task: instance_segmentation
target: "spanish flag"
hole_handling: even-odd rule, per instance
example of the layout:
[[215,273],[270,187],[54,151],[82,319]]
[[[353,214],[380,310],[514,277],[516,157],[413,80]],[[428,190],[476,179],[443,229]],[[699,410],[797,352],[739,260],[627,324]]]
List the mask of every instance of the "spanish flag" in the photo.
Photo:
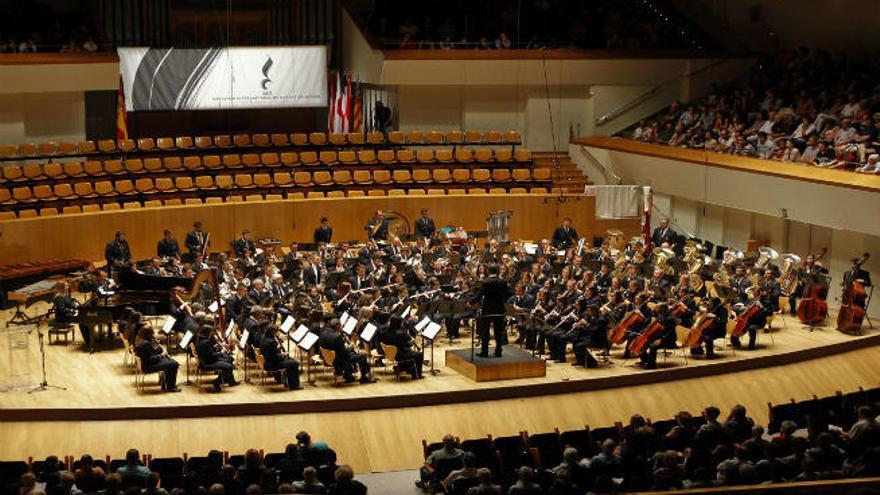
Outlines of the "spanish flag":
[[116,136],[117,140],[128,139],[127,122],[127,118],[125,106],[123,82],[120,75],[119,84],[119,88],[117,102],[117,131]]

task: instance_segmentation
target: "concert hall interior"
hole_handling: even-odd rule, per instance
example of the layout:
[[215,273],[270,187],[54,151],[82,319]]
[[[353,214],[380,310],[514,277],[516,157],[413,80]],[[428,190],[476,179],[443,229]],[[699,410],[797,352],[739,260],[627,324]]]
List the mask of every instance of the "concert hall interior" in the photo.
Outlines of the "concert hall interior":
[[18,0],[0,4],[0,434],[0,495],[379,494],[519,495],[668,494],[880,494],[880,303],[873,297],[880,238],[880,14],[873,0],[567,0],[401,1],[379,0]]

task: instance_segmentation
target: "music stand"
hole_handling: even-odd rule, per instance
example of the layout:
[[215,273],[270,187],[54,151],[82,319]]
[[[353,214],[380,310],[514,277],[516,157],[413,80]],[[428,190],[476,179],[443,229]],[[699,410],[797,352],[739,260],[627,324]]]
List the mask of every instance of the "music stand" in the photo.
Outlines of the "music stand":
[[422,339],[422,351],[424,354],[425,344],[425,340],[428,340],[430,347],[430,361],[429,359],[430,367],[429,372],[433,375],[440,373],[440,370],[435,368],[434,363],[434,341],[440,330],[441,325],[428,318],[428,323],[422,327],[419,333]]
[[40,330],[38,325],[36,329],[38,337],[41,358],[42,380],[39,385],[28,391],[28,394],[55,389],[56,390],[67,390],[66,387],[54,385],[49,383],[47,378],[45,346],[43,333]]

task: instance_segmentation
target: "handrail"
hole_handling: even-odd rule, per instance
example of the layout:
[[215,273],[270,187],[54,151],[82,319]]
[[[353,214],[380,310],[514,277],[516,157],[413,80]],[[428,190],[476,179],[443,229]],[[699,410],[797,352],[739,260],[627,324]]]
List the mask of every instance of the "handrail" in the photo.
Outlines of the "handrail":
[[684,74],[676,78],[670,79],[659,83],[646,92],[641,94],[630,101],[612,110],[599,118],[595,119],[595,123],[598,127],[604,125],[616,119],[626,112],[637,106],[657,93],[661,87],[669,84],[678,82],[688,77],[692,77],[724,63],[729,62],[732,58],[724,58],[724,59],[716,61],[701,68]]
[[592,156],[586,149],[585,145],[580,145],[578,149],[582,155],[583,155],[594,162],[599,164],[603,171],[607,179],[610,177],[616,181],[618,185],[621,185],[623,182],[622,178],[609,169],[606,164],[601,161],[594,158]]

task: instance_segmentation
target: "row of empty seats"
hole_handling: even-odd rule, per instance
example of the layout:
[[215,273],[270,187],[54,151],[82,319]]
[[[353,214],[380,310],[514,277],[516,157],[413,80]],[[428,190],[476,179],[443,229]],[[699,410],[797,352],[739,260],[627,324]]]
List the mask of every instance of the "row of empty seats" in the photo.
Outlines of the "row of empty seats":
[[[164,199],[150,199],[141,201],[134,197],[121,201],[117,198],[110,198],[101,203],[75,204],[60,207],[26,208],[15,211],[0,211],[0,221],[21,218],[30,218],[52,216],[63,214],[90,213],[170,206],[175,206],[270,201],[333,198],[347,198],[398,196],[417,196],[531,194],[541,195],[548,194],[548,188],[543,187],[480,188],[479,187],[443,189],[439,188],[381,189],[361,189],[297,192],[263,194],[254,189],[243,194],[231,194],[224,196],[193,197],[187,198],[176,197]],[[562,191],[558,188],[553,188],[551,192],[555,194]]]
[[125,153],[149,153],[180,150],[203,150],[260,147],[320,146],[339,147],[349,146],[456,145],[516,145],[521,143],[521,135],[516,131],[408,131],[392,131],[386,136],[380,132],[358,133],[331,133],[317,132],[307,133],[245,134],[205,136],[187,136],[112,140],[47,142],[38,144],[0,145],[0,159],[28,159],[46,157]]
[[236,169],[261,169],[307,167],[348,167],[367,166],[408,167],[416,164],[425,165],[435,164],[468,166],[472,164],[493,165],[530,164],[532,159],[531,152],[525,149],[512,150],[508,149],[451,150],[447,149],[420,149],[415,151],[408,149],[399,150],[321,151],[248,153],[242,154],[233,153],[220,155],[196,155],[102,160],[91,160],[83,162],[52,162],[43,164],[13,165],[1,167],[0,184],[48,181],[94,177],[151,174],[165,174]]

